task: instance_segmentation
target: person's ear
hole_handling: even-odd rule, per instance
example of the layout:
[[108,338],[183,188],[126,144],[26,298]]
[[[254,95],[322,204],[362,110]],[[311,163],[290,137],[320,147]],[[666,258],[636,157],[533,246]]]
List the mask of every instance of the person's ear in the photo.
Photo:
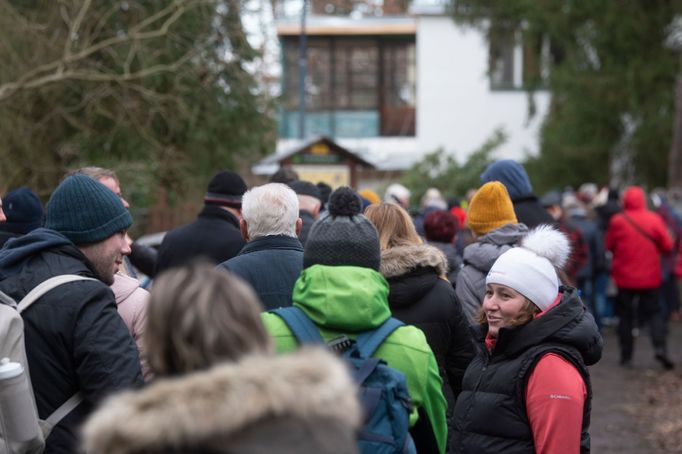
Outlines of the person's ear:
[[241,235],[244,240],[244,241],[248,242],[249,241],[248,228],[247,223],[242,217],[239,221],[239,226]]
[[296,221],[295,230],[296,236],[299,236],[301,231],[303,222],[301,218],[299,216]]

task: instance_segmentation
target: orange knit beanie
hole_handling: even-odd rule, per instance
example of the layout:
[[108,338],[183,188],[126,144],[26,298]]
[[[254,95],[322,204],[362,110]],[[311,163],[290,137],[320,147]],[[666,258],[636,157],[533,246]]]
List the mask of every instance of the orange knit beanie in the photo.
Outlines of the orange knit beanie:
[[506,188],[503,184],[497,181],[492,181],[481,186],[472,199],[469,206],[466,222],[473,232],[478,236],[484,235],[506,224],[515,224],[518,222],[514,211],[513,205]]

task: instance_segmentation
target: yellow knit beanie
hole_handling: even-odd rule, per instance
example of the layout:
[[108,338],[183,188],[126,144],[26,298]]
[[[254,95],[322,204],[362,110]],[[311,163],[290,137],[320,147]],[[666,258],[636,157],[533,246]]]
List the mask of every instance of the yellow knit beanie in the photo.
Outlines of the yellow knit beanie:
[[378,194],[374,191],[370,189],[364,189],[358,192],[358,194],[362,197],[369,201],[372,204],[377,204],[381,202],[381,199]]
[[466,222],[473,232],[478,236],[484,235],[506,224],[515,224],[518,222],[514,211],[513,205],[506,188],[503,184],[498,181],[492,181],[481,186],[472,199],[469,205]]

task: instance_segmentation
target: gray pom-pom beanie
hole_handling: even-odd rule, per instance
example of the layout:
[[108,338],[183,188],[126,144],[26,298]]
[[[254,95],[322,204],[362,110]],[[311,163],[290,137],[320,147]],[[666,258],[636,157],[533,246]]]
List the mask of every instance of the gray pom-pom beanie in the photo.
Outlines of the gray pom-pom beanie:
[[341,187],[332,193],[329,200],[328,211],[319,218],[312,226],[305,244],[304,253],[304,268],[317,264],[333,266],[355,266],[379,270],[381,257],[378,233],[375,227],[361,212],[362,207],[360,198],[351,188]]

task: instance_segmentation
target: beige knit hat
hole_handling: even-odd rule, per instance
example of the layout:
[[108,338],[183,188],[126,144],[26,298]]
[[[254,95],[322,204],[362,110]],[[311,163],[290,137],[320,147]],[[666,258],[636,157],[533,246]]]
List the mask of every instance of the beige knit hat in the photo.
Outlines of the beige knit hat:
[[518,222],[514,210],[513,205],[506,188],[503,184],[498,181],[492,181],[481,186],[472,199],[469,205],[466,221],[471,230],[478,236],[482,236],[506,224],[515,224]]

